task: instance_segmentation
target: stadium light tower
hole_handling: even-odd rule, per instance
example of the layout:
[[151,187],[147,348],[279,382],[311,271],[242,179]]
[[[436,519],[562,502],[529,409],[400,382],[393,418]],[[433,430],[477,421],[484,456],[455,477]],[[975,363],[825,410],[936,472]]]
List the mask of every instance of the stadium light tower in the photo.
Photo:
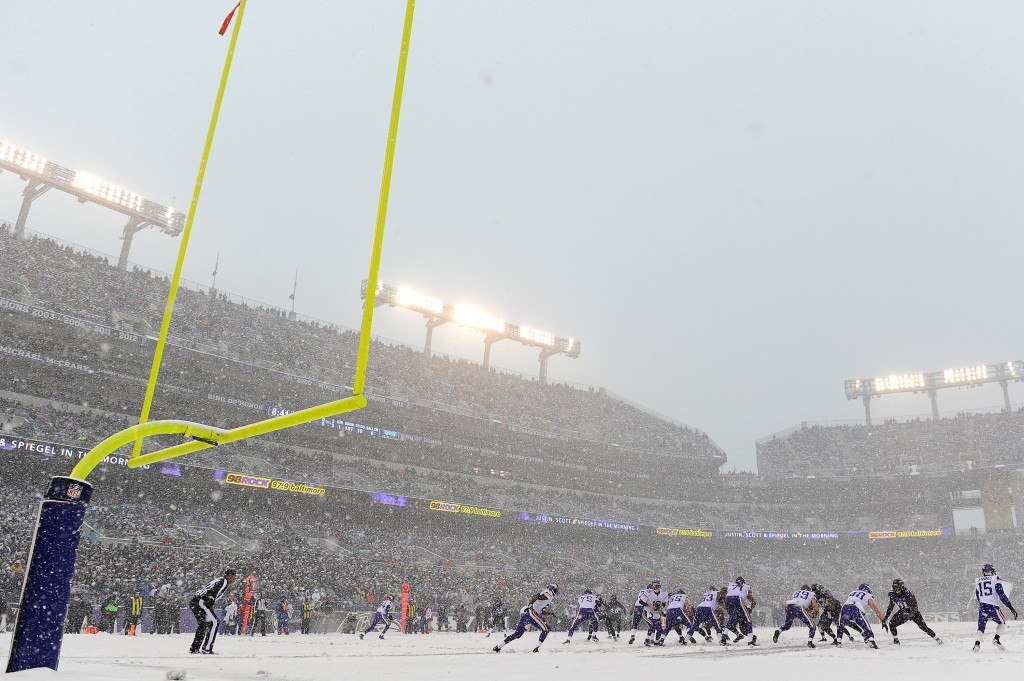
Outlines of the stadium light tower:
[[122,236],[123,241],[117,267],[122,270],[126,269],[133,236],[147,227],[156,227],[168,235],[179,236],[184,226],[185,214],[146,199],[139,195],[86,172],[72,170],[49,161],[42,157],[0,139],[0,171],[7,170],[18,174],[20,178],[28,182],[23,192],[23,199],[15,227],[15,236],[21,236],[24,232],[29,212],[34,201],[51,189],[55,189],[74,195],[80,203],[92,202],[128,216],[128,222],[124,228]]
[[912,373],[894,374],[873,378],[851,379],[844,382],[847,400],[862,399],[864,406],[867,426],[871,424],[870,402],[872,398],[894,393],[925,393],[930,397],[933,419],[939,419],[937,390],[948,388],[973,387],[987,383],[998,383],[1002,389],[1005,411],[1011,410],[1008,388],[1008,381],[1024,381],[1024,359],[1002,363],[970,366],[925,373]]
[[[404,286],[398,287],[386,284],[378,284],[377,305],[385,304],[417,312],[426,318],[426,335],[423,352],[430,357],[433,329],[449,322],[475,329],[484,333],[484,351],[482,364],[485,369],[489,368],[491,346],[496,342],[507,339],[540,349],[539,360],[539,380],[546,384],[548,359],[561,353],[573,359],[579,358],[581,343],[576,339],[559,337],[547,332],[528,326],[509,322],[467,305],[452,305]],[[367,282],[363,280],[360,295],[365,299]]]

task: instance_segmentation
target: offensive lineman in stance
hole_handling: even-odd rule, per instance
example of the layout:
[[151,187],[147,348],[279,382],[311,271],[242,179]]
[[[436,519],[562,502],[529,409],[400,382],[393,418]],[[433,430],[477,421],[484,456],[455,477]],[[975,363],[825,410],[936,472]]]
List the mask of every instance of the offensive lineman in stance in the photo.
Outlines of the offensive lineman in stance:
[[228,588],[236,580],[236,572],[232,569],[227,569],[222,577],[213,580],[194,594],[189,603],[189,607],[197,621],[197,629],[190,650],[190,654],[214,654],[213,647],[215,642],[220,621],[214,611],[214,603],[222,597]]
[[539,652],[541,645],[546,638],[550,630],[543,616],[544,610],[552,601],[558,590],[556,584],[549,584],[544,590],[537,594],[531,596],[529,603],[521,611],[521,616],[515,631],[507,636],[503,642],[493,647],[493,652],[500,652],[505,645],[521,637],[530,627],[540,629],[539,644],[533,649],[534,654]]
[[[662,627],[664,634],[667,638],[668,631],[675,630],[679,637],[679,643],[683,645],[687,644],[683,629],[684,625],[688,630],[694,623],[694,610],[685,591],[681,587],[670,596]],[[691,643],[697,643],[691,634],[689,638]]]
[[786,615],[785,623],[774,632],[773,642],[777,643],[782,632],[790,629],[795,619],[801,621],[809,627],[809,638],[807,644],[808,648],[815,648],[814,639],[816,631],[816,626],[813,618],[817,616],[820,609],[815,595],[808,584],[800,587],[786,603],[785,611]]
[[753,627],[750,610],[757,604],[750,587],[742,576],[738,576],[728,587],[726,598],[726,607],[729,615],[729,619],[725,627],[728,631],[737,626],[739,632],[733,642],[739,642],[747,635],[753,635],[748,645],[757,646],[757,637],[753,632]]
[[716,611],[722,594],[717,586],[711,585],[706,591],[696,609],[694,618],[687,632],[688,637],[693,641],[693,633],[701,627],[706,627],[709,634],[704,634],[706,642],[711,643],[710,630],[712,626],[720,637],[720,644],[724,646],[729,644],[728,637],[723,630]]
[[839,648],[842,644],[842,638],[846,631],[846,627],[850,622],[854,622],[862,629],[865,643],[874,649],[878,648],[871,629],[865,617],[868,607],[875,612],[880,621],[884,620],[884,616],[874,600],[870,587],[862,583],[857,590],[851,592],[842,608],[839,622],[837,628],[837,637],[833,644]]

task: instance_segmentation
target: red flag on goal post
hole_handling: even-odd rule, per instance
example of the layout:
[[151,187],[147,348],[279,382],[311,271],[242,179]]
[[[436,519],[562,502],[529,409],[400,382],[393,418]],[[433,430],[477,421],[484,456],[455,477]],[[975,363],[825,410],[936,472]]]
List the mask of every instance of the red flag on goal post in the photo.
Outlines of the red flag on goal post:
[[224,36],[233,18],[241,3],[239,1],[235,6],[226,16],[219,31],[219,35]]

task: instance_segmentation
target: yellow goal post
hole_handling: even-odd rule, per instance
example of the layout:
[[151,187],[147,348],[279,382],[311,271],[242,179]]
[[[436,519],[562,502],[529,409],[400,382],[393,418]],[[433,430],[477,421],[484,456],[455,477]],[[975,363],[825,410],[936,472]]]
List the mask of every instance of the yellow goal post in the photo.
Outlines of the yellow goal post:
[[[233,28],[170,286],[139,422],[104,439],[79,460],[69,476],[53,477],[41,503],[30,549],[6,672],[45,667],[57,669],[82,523],[94,488],[85,479],[102,460],[119,448],[134,443],[134,450],[128,464],[131,469],[223,444],[232,443],[363,408],[367,403],[364,391],[380,263],[415,4],[415,0],[406,0],[406,7],[371,254],[351,396],[238,427],[225,429],[182,420],[148,420],[188,243],[247,0],[241,0],[224,23],[225,28],[236,14]],[[141,453],[142,442],[151,436],[180,434],[188,441],[149,453]]]
[[[193,198],[182,235],[183,239],[174,271],[139,424],[107,438],[91,450],[73,469],[70,477],[84,480],[98,463],[113,451],[122,446],[126,434],[135,445],[135,450],[127,465],[134,468],[177,457],[215,446],[240,441],[363,408],[368,402],[363,394],[365,383],[375,302],[393,167],[415,4],[415,0],[407,0],[400,51],[393,96],[374,234],[370,257],[367,291],[363,309],[351,396],[231,429],[222,429],[184,421],[168,421],[146,422],[156,386],[162,352],[166,340],[185,251],[222,100],[236,40],[244,14],[245,4],[244,0],[240,4],[205,146]],[[152,435],[180,433],[191,441],[145,454],[138,452],[143,439]],[[151,424],[162,424],[155,430],[148,428]]]

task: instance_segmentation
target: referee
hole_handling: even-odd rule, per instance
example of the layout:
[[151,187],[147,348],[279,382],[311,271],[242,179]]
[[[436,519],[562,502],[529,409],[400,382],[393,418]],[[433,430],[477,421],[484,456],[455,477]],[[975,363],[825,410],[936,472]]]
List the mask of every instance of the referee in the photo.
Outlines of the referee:
[[190,654],[214,654],[213,647],[216,639],[220,621],[213,609],[215,602],[222,597],[228,588],[236,580],[236,572],[232,569],[226,569],[223,577],[217,578],[195,593],[189,602],[189,606],[197,621],[197,627],[194,639],[190,648]]

